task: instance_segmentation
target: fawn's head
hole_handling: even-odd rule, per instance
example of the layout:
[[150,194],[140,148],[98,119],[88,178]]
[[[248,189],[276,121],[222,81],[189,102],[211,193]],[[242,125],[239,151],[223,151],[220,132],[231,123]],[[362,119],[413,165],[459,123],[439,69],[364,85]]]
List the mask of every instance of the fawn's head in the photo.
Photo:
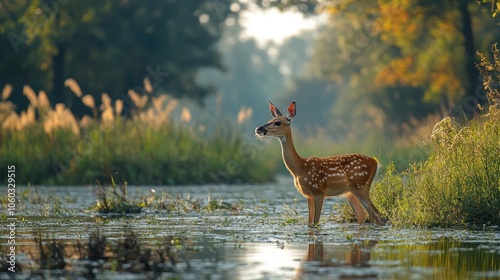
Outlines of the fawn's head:
[[269,105],[271,114],[273,118],[263,125],[256,128],[255,131],[256,135],[261,136],[270,136],[281,137],[285,135],[286,133],[290,131],[290,127],[292,119],[296,116],[296,105],[295,101],[291,103],[288,107],[288,116],[283,116],[281,112],[276,108],[276,106],[269,101]]

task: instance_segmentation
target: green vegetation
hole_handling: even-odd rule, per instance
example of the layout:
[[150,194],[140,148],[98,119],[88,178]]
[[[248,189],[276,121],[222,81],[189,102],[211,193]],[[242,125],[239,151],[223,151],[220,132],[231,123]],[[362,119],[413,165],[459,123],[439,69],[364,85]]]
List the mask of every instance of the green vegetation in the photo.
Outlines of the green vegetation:
[[485,57],[481,55],[482,61],[478,66],[483,76],[485,88],[488,94],[489,108],[488,113],[477,117],[465,125],[461,125],[449,117],[445,118],[435,126],[431,136],[433,149],[429,159],[421,165],[414,165],[404,172],[397,173],[393,165],[387,166],[385,177],[374,186],[371,194],[374,202],[378,207],[383,215],[394,225],[405,226],[415,225],[424,226],[454,226],[458,225],[477,226],[500,225],[500,109],[500,94],[498,90],[498,82],[500,78],[500,51],[493,45],[494,62],[490,63]]
[[[163,96],[141,95],[133,91],[128,92],[134,101],[130,118],[121,117],[125,105],[119,100],[113,103],[106,94],[102,95],[103,105],[97,109],[93,98],[88,95],[82,96],[78,85],[73,79],[66,82],[88,107],[96,113],[94,119],[86,116],[79,120],[62,104],[58,104],[53,108],[44,92],[40,91],[38,95],[29,87],[25,86],[24,91],[30,100],[29,109],[18,114],[12,109],[16,106],[7,100],[13,87],[5,86],[0,104],[0,166],[17,165],[16,175],[18,183],[74,185],[91,184],[97,181],[107,182],[113,173],[118,179],[136,184],[189,184],[218,183],[222,184],[267,182],[273,179],[276,171],[276,161],[270,161],[256,144],[246,139],[236,123],[214,120],[196,124],[191,121],[191,113],[187,107],[182,108],[181,121],[173,121],[172,112],[178,104],[178,100]],[[0,175],[0,182],[6,182],[6,172]]]
[[[23,0],[0,6],[0,37],[0,46],[7,51],[0,55],[5,63],[0,66],[0,84],[6,84],[0,99],[0,166],[16,165],[17,184],[93,184],[97,181],[106,183],[112,177],[135,184],[155,184],[258,183],[271,181],[281,165],[275,141],[264,150],[244,137],[245,125],[256,123],[251,114],[258,115],[260,125],[266,106],[260,101],[274,96],[284,101],[297,100],[302,118],[294,123],[298,149],[302,155],[326,156],[356,152],[376,157],[386,166],[386,175],[374,189],[373,194],[383,213],[394,224],[443,225],[470,224],[496,224],[498,198],[498,186],[497,103],[493,82],[485,80],[491,107],[490,112],[465,125],[448,117],[438,123],[427,146],[420,145],[427,127],[436,123],[442,109],[459,102],[451,116],[463,111],[469,117],[481,111],[466,102],[484,103],[485,99],[476,95],[477,74],[474,68],[474,49],[483,50],[499,38],[497,19],[489,16],[498,12],[498,1],[376,1],[360,4],[355,1],[326,1],[319,6],[316,0],[296,1],[256,1],[264,9],[275,7],[325,15],[327,20],[324,25],[280,46],[272,43],[263,48],[253,39],[241,40],[244,29],[237,17],[251,6],[236,0],[215,3],[197,0],[189,4],[179,0],[161,4],[108,1],[103,5],[94,0],[83,3],[65,3]],[[194,200],[156,195],[125,204],[126,190],[112,183],[96,194],[102,199],[96,210],[105,213],[131,213],[146,207],[176,211],[232,209],[233,205],[214,200],[204,203]],[[195,113],[195,122],[188,108],[175,109],[179,102],[164,92],[176,97],[187,97],[200,103],[214,101],[215,118],[208,112]],[[481,74],[490,77],[499,63],[490,63],[483,57]],[[233,116],[238,112],[237,123],[224,121],[221,112]],[[214,85],[223,93],[213,100],[207,99],[215,90]],[[47,208],[60,212],[62,201]],[[179,121],[172,113],[183,110]],[[82,82],[82,88],[71,78],[75,77]],[[5,182],[5,173],[0,173],[0,182]],[[228,73],[218,73],[225,67]]]
[[113,177],[111,177],[111,184],[108,186],[103,186],[98,183],[94,188],[94,192],[97,197],[97,201],[94,210],[98,212],[98,213],[107,214],[111,213],[120,214],[140,213],[143,209],[138,204],[133,202],[128,199],[127,194],[127,183],[117,185],[115,182]]
[[[484,99],[475,96],[478,83],[474,64],[477,60],[475,50],[486,51],[495,42],[499,42],[498,19],[490,17],[498,1],[405,1],[401,0],[371,1],[362,4],[357,1],[319,1],[309,0],[299,2],[317,5],[316,12],[322,14],[327,20],[324,25],[316,30],[317,34],[306,72],[292,82],[285,94],[286,101],[296,100],[298,104],[309,103],[314,116],[311,122],[303,122],[305,126],[325,120],[323,128],[328,127],[327,134],[341,141],[353,141],[364,138],[367,132],[388,133],[396,137],[415,119],[420,122],[448,107],[454,107],[452,114],[456,115],[464,111],[470,117],[474,111],[465,110],[462,101],[472,99],[484,103]],[[298,1],[272,1],[271,5],[283,9],[294,9]],[[304,4],[300,10],[309,11]],[[476,2],[485,2],[482,6]]]
[[170,193],[164,192],[157,194],[155,190],[150,190],[150,194],[131,197],[128,194],[127,183],[117,184],[112,176],[110,185],[104,185],[98,184],[94,186],[94,193],[97,198],[97,203],[89,208],[101,214],[116,214],[120,216],[128,214],[140,213],[144,210],[154,211],[165,210],[169,212],[181,213],[187,213],[193,211],[199,212],[202,211],[228,210],[237,211],[242,209],[241,205],[235,205],[226,202],[222,199],[213,199],[209,196],[205,199],[198,198],[194,199],[189,195],[185,196],[178,195],[174,195]]
[[[213,135],[195,137],[186,129],[169,125],[157,128],[145,126],[138,123],[122,123],[110,129],[102,129],[98,126],[94,126],[81,136],[74,135],[68,130],[60,129],[52,135],[47,135],[41,128],[36,127],[13,133],[0,134],[0,155],[3,163],[7,163],[22,167],[18,169],[17,176],[26,183],[39,184],[79,184],[89,184],[98,180],[106,181],[110,174],[118,172],[118,176],[136,184],[181,184],[266,182],[274,178],[273,165],[257,154],[255,158],[249,158],[247,152],[253,152],[254,146],[244,141],[244,136],[228,127],[219,126]],[[0,181],[6,181],[2,177]]]
[[197,84],[196,79],[197,71],[201,68],[211,68],[222,69],[219,52],[213,47],[222,34],[226,19],[235,21],[237,17],[234,6],[240,7],[236,1],[219,1],[215,3],[203,0],[181,1],[138,2],[109,0],[103,1],[90,0],[83,2],[63,1],[21,0],[2,4],[0,8],[0,47],[3,51],[0,55],[0,84],[11,83],[15,85],[14,103],[21,105],[22,97],[20,87],[25,84],[48,90],[51,99],[58,103],[72,104],[71,109],[80,117],[84,109],[64,86],[65,77],[75,77],[85,86],[84,91],[93,94],[95,98],[105,88],[113,99],[118,99],[130,88],[139,89],[143,78],[147,76],[152,80],[153,87],[158,91],[166,91],[177,97],[185,96],[200,100],[212,92],[214,88]]

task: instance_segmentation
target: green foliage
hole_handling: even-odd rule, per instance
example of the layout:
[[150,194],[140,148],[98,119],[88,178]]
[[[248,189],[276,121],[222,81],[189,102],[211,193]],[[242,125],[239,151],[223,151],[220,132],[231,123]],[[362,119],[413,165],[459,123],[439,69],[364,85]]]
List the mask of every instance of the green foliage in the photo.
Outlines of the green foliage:
[[111,185],[104,185],[98,184],[94,186],[94,192],[97,198],[96,204],[90,207],[92,210],[102,214],[116,214],[121,215],[139,213],[144,210],[151,211],[163,211],[178,213],[185,213],[194,212],[223,210],[238,211],[242,209],[242,205],[228,203],[221,198],[213,199],[210,195],[206,198],[194,198],[190,195],[182,196],[179,194],[175,195],[167,192],[157,193],[152,188],[149,194],[138,196],[137,195],[130,197],[127,192],[127,182],[117,185],[111,176]]
[[169,212],[182,213],[187,213],[193,211],[200,211],[204,208],[202,199],[194,199],[189,195],[184,197],[179,194],[175,195],[170,193],[163,192],[161,193],[157,193],[152,189],[150,195],[144,195],[140,198],[141,202],[139,205],[144,208],[148,210],[156,211],[165,210]]
[[[52,135],[45,133],[41,127],[35,125],[12,134],[6,131],[0,132],[0,163],[5,164],[13,164],[17,166],[17,177],[20,183],[45,184],[90,184],[96,181],[106,182],[111,175],[117,173],[118,178],[137,184],[196,184],[215,183],[228,184],[232,183],[265,182],[272,180],[276,169],[276,161],[269,161],[259,147],[245,138],[236,127],[228,123],[220,123],[211,131],[201,132],[182,125],[165,124],[157,127],[137,121],[116,120],[114,126],[104,127],[94,124],[79,136],[66,129],[59,129]],[[4,173],[0,181],[6,181]]]
[[112,0],[98,1],[47,1],[43,0],[6,2],[0,6],[0,47],[3,51],[0,55],[2,62],[0,66],[0,84],[11,83],[15,85],[16,104],[23,104],[19,89],[25,84],[31,84],[36,89],[43,88],[47,90],[52,100],[69,104],[81,114],[82,106],[75,102],[74,96],[62,86],[65,78],[74,77],[85,85],[84,92],[97,95],[105,89],[113,99],[119,98],[130,88],[137,90],[141,86],[143,78],[149,77],[153,84],[155,90],[164,90],[175,96],[187,96],[201,101],[206,95],[212,92],[212,88],[199,85],[194,81],[200,68],[222,68],[219,53],[215,48],[227,20],[235,21],[237,17],[234,7],[244,8],[235,1],[206,1],[202,0],[184,1],[155,1],[145,2]]
[[[404,182],[410,173],[400,174],[396,171],[394,164],[390,164],[385,169],[385,173],[381,180],[377,182],[372,186],[370,194],[374,203],[380,211],[382,217],[391,217],[395,215],[394,211],[397,210],[398,212],[407,213],[411,211],[406,195]],[[395,225],[405,224],[400,220],[391,221]]]
[[[31,103],[28,109],[18,114],[12,110],[13,102],[7,101],[13,88],[8,84],[2,92],[0,103],[0,165],[17,165],[16,179],[18,183],[79,185],[92,183],[96,181],[105,182],[116,172],[119,179],[137,184],[193,184],[216,183],[220,184],[269,182],[274,177],[276,161],[268,158],[256,141],[250,141],[244,134],[241,127],[246,120],[239,120],[235,123],[210,116],[208,112],[198,112],[201,107],[193,105],[197,118],[204,121],[192,121],[191,110],[183,106],[180,111],[180,119],[176,119],[172,112],[180,101],[169,96],[140,95],[132,90],[128,92],[134,102],[136,109],[129,112],[130,118],[123,117],[124,103],[120,100],[112,101],[108,94],[102,94],[103,103],[98,110],[92,97],[88,95],[82,96],[82,102],[94,111],[94,118],[85,115],[80,121],[62,104],[57,104],[52,108],[46,94],[42,91],[37,95],[28,85],[23,88]],[[77,82],[68,80],[74,92],[79,92]],[[6,173],[0,176],[0,181],[6,180]]]
[[104,185],[104,186],[99,183],[94,186],[94,192],[97,197],[97,201],[94,210],[99,213],[106,214],[118,214],[122,215],[135,213],[139,213],[142,211],[142,207],[139,206],[137,202],[132,201],[128,199],[127,194],[127,182],[117,185],[115,182],[113,177],[111,177],[111,185]]
[[494,47],[494,63],[488,62],[483,55],[483,60],[479,67],[483,75],[490,105],[490,112],[477,118],[466,125],[460,125],[448,117],[444,119],[435,126],[431,136],[434,149],[429,159],[421,165],[415,166],[400,174],[396,173],[393,166],[389,166],[383,179],[373,187],[372,195],[373,201],[381,211],[382,215],[388,218],[393,225],[446,226],[464,225],[473,226],[491,225],[500,226],[500,220],[500,141],[500,112],[497,108],[500,95],[498,91],[498,85],[491,82],[500,77],[499,51]]
[[[419,166],[413,166],[403,173],[395,172],[394,166],[389,166],[382,180],[373,187],[371,193],[374,203],[380,209],[382,216],[387,217],[393,225],[400,226],[416,225],[423,226],[445,226],[466,225],[470,226],[485,225],[500,225],[500,204],[500,153],[498,140],[500,135],[500,114],[481,117],[464,127],[453,126],[450,131],[446,123],[451,123],[449,117],[437,125],[437,130],[433,132],[434,151],[430,158],[423,164]],[[446,126],[445,132],[439,126],[440,124]]]
[[[500,38],[496,20],[490,18],[488,10],[476,6],[474,1],[411,1],[392,0],[361,3],[357,1],[323,1],[320,11],[328,15],[328,21],[321,30],[315,45],[311,65],[312,74],[319,79],[326,79],[338,86],[338,97],[332,106],[330,118],[336,121],[328,123],[330,130],[340,135],[347,135],[353,131],[358,131],[357,137],[363,137],[367,130],[383,129],[392,133],[400,133],[402,124],[409,123],[414,119],[420,120],[459,101],[466,95],[473,96],[477,81],[477,74],[473,70],[474,53],[470,54],[469,45],[482,51]],[[466,33],[467,18],[473,24],[472,31]]]
[[206,209],[210,211],[219,210],[229,210],[233,208],[233,205],[227,202],[224,202],[222,199],[218,201],[210,199],[206,207]]

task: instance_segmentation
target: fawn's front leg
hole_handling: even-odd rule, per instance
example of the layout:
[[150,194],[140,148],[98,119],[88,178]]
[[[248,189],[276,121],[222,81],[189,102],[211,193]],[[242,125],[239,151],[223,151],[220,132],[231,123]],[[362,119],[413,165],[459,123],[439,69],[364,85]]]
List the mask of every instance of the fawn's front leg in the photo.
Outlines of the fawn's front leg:
[[314,217],[315,209],[314,198],[312,197],[307,197],[308,207],[308,225],[310,226],[314,226]]
[[318,196],[314,196],[314,225],[317,225],[319,222],[323,204],[324,200],[324,196],[322,195],[316,195]]
[[313,227],[317,225],[319,221],[322,209],[324,198],[324,196],[320,195],[315,196],[307,197],[308,203],[308,208],[309,214],[308,225]]

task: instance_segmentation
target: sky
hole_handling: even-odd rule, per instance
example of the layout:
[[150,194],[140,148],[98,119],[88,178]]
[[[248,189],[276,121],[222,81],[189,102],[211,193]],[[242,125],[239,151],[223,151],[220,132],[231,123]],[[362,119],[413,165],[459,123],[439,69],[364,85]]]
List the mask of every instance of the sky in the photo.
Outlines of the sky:
[[297,12],[281,12],[277,9],[269,9],[264,11],[260,9],[256,8],[249,11],[245,11],[241,16],[241,22],[246,29],[243,34],[244,38],[254,37],[260,45],[270,40],[281,44],[285,39],[298,33],[303,30],[314,29],[319,23],[319,19],[316,17],[306,18],[301,14]]

